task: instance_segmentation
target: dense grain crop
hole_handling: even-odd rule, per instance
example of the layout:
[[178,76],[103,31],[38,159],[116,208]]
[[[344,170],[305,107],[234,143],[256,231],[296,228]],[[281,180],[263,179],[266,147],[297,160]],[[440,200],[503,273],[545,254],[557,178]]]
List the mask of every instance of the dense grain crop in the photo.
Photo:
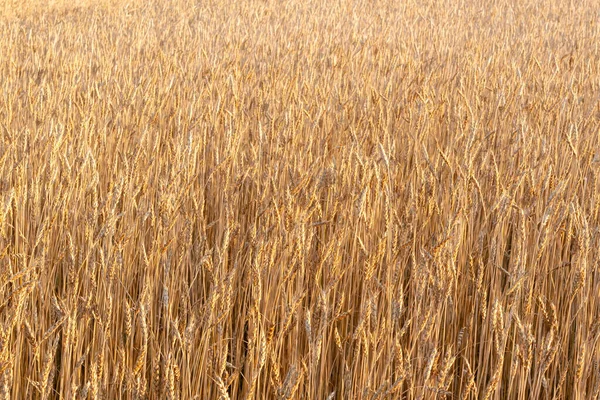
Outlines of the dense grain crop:
[[0,1],[0,399],[598,399],[600,392],[600,134],[600,6],[597,2],[552,0],[490,1],[295,0],[94,2],[70,1]]

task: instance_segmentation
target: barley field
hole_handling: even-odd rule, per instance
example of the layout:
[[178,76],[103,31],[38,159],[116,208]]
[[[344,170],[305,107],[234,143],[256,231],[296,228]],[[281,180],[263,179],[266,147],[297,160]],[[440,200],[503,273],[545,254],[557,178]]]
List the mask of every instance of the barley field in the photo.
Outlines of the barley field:
[[480,2],[473,0],[248,0],[166,1],[0,0],[0,399],[585,399],[600,399],[600,4],[594,1],[511,0]]

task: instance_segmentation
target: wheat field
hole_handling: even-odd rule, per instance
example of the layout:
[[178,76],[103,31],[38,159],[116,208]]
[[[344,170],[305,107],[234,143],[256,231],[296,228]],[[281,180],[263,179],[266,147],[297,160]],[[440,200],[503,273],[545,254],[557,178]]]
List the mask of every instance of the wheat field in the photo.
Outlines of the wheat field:
[[594,1],[512,0],[481,2],[473,0],[315,0],[0,1],[0,399],[600,399],[600,5]]

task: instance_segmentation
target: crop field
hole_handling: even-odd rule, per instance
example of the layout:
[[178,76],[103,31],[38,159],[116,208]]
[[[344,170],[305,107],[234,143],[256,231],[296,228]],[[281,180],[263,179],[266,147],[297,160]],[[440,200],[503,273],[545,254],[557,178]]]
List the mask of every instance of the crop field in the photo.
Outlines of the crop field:
[[210,0],[86,1],[0,0],[0,399],[305,399],[310,400],[365,399],[599,399],[600,395],[600,3],[589,0],[420,0]]

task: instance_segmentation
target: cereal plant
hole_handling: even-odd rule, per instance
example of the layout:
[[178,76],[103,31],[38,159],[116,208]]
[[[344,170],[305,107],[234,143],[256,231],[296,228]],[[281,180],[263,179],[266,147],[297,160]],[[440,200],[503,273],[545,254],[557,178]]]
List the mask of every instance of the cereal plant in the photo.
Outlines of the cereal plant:
[[590,1],[532,0],[478,1],[308,0],[122,0],[82,1],[0,0],[0,399],[596,399],[600,398],[600,3]]

